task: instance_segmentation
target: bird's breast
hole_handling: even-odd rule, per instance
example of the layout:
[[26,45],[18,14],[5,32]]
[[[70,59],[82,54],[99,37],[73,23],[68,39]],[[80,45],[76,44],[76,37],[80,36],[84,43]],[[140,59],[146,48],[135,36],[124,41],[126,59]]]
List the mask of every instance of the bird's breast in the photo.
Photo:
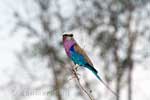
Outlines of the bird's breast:
[[68,56],[69,58],[70,56],[70,49],[74,44],[74,43],[69,41],[65,41],[64,43],[64,47],[66,52]]

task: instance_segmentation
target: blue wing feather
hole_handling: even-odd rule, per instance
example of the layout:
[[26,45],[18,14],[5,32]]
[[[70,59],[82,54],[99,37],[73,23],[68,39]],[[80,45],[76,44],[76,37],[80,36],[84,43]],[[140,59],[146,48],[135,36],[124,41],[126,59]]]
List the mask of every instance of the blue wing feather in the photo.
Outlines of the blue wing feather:
[[97,74],[97,70],[86,61],[83,55],[79,53],[74,50],[74,46],[73,46],[70,48],[70,52],[71,56],[70,56],[72,60],[74,63],[87,68],[92,71],[96,76]]
[[87,63],[86,62],[83,55],[80,54],[75,51],[73,45],[70,49],[70,52],[71,56],[70,56],[72,61],[76,64],[80,65],[81,66],[85,66],[83,65]]

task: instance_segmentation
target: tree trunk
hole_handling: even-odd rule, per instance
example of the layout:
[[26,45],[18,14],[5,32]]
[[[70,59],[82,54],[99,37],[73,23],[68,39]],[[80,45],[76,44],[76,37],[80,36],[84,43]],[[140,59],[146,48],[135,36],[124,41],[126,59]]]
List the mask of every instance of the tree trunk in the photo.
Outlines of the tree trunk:
[[61,86],[59,79],[58,81],[58,77],[56,76],[58,76],[56,70],[54,62],[54,55],[50,55],[50,59],[52,67],[54,78],[54,82],[55,86],[54,84],[54,90],[56,94],[55,93],[57,100],[62,100],[62,98],[60,88],[60,84]]
[[128,100],[132,100],[132,67],[129,67],[128,70]]
[[120,100],[120,86],[121,78],[118,73],[117,77],[117,81],[116,86],[117,97],[116,100]]

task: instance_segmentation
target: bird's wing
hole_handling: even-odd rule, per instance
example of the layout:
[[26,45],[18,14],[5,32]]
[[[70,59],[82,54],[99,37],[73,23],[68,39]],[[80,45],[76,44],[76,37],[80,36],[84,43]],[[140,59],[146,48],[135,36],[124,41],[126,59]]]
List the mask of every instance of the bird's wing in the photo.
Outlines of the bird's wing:
[[93,66],[93,64],[89,58],[84,50],[76,43],[74,46],[74,50],[80,54],[84,56],[85,60],[92,66]]

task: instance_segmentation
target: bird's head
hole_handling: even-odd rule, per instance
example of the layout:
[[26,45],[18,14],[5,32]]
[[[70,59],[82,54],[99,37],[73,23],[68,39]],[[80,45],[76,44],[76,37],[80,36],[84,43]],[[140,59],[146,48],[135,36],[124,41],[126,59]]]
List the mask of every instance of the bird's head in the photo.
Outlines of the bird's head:
[[63,41],[66,41],[73,40],[73,34],[63,34]]

